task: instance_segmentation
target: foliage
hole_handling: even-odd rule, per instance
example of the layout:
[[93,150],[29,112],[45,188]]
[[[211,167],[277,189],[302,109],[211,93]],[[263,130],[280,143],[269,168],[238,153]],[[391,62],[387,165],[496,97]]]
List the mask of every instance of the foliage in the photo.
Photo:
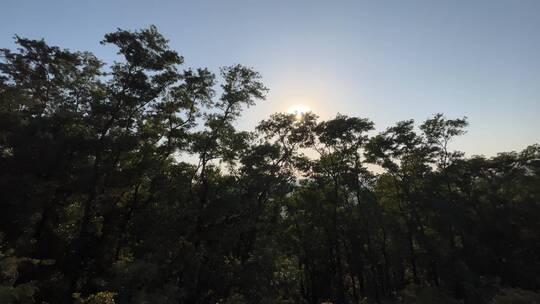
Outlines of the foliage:
[[107,292],[98,292],[98,293],[90,295],[85,299],[80,298],[80,294],[76,293],[74,297],[75,299],[75,303],[80,304],[115,304],[114,297],[115,293]]
[[277,113],[260,122],[253,132],[237,131],[234,124],[244,109],[265,98],[267,91],[258,72],[238,64],[222,68],[217,75],[205,68],[181,69],[185,59],[169,47],[167,40],[153,27],[136,31],[119,30],[106,35],[102,43],[117,48],[119,58],[109,66],[88,52],[72,51],[49,45],[44,41],[15,37],[18,50],[0,49],[0,261],[0,303],[10,303],[332,303],[535,303],[540,287],[540,145],[533,145],[520,152],[501,153],[494,157],[467,156],[450,148],[455,137],[466,134],[467,118],[450,119],[439,113],[419,124],[411,120],[402,121],[375,135],[370,119],[339,114],[334,118],[321,122],[313,112],[300,115]]

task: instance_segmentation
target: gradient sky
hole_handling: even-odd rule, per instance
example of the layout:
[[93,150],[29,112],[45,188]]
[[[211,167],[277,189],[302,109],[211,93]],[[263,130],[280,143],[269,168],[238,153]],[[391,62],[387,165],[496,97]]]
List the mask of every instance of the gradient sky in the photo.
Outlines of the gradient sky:
[[338,112],[353,116],[370,117],[380,131],[397,121],[412,118],[421,121],[438,112],[445,113],[448,117],[467,116],[471,124],[468,134],[454,143],[453,147],[471,154],[493,155],[497,152],[523,149],[527,145],[540,142],[540,0],[476,1],[294,1],[237,1],[227,0],[205,1],[74,1],[46,1],[2,0],[0,8],[0,47],[13,47],[12,38],[15,33],[30,38],[45,38],[49,43],[76,50],[90,50],[104,61],[115,59],[115,49],[98,44],[104,34],[117,28],[136,29],[153,24],[169,39],[172,47],[185,57],[187,67],[208,67],[216,72],[219,66],[239,63],[250,66],[261,72],[270,91],[267,100],[247,110],[237,125],[242,129],[250,129],[260,120],[277,111],[286,111],[292,104],[306,104],[323,118],[332,117]]

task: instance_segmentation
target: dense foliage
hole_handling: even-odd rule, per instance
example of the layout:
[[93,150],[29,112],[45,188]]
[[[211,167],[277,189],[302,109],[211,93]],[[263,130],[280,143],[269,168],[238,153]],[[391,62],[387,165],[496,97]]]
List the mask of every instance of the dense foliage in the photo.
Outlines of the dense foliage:
[[233,125],[243,109],[264,98],[266,90],[257,71],[238,65],[222,68],[218,77],[206,69],[180,69],[183,59],[153,27],[134,32],[121,30],[106,35],[102,43],[117,47],[120,60],[108,66],[88,52],[75,52],[48,45],[43,41],[16,37],[18,50],[0,50],[0,303],[477,303],[539,303],[540,278],[540,146],[533,145],[518,153],[502,153],[493,158],[467,157],[450,149],[452,139],[465,133],[467,121],[436,115],[417,126],[413,120],[399,122],[378,135],[371,120],[341,115],[320,123],[315,115],[275,114],[260,123],[254,132],[238,132]]

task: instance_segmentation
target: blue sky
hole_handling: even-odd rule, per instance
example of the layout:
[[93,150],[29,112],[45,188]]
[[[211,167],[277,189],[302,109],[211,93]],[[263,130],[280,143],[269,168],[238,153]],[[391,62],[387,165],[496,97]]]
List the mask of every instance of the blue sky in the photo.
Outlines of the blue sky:
[[250,66],[261,72],[270,91],[267,100],[247,110],[238,124],[239,128],[250,129],[260,120],[277,111],[285,111],[293,104],[306,104],[323,118],[333,117],[337,112],[373,119],[379,131],[399,120],[412,118],[421,121],[440,111],[449,117],[468,116],[471,124],[468,134],[454,143],[453,147],[471,154],[493,155],[497,152],[521,149],[532,143],[540,143],[540,0],[477,1],[255,1],[135,1],[46,1],[2,0],[0,22],[0,47],[12,47],[12,36],[17,34],[31,38],[45,38],[48,42],[72,49],[92,51],[105,61],[114,60],[115,50],[98,44],[104,34],[119,28],[135,29],[154,24],[170,40],[171,46],[184,56],[188,67],[208,67],[215,71],[221,66],[239,63]]

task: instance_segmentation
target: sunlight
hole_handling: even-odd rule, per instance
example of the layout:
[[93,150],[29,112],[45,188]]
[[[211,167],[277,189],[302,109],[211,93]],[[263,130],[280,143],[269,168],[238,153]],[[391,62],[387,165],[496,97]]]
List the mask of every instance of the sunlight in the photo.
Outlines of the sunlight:
[[301,119],[305,113],[310,112],[311,112],[311,108],[303,104],[295,104],[297,105],[293,105],[288,108],[287,113],[296,115],[296,119]]

